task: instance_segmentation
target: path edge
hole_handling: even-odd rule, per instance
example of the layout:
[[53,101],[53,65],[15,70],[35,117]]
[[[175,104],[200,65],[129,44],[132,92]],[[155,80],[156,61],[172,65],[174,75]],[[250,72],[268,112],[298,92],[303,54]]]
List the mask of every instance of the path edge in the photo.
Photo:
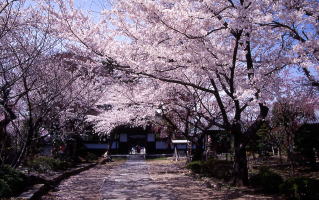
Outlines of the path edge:
[[20,195],[17,198],[17,199],[22,200],[35,200],[40,199],[43,195],[47,194],[50,190],[56,186],[63,180],[87,170],[97,165],[99,163],[91,163],[93,164],[89,164],[83,167],[81,167],[70,170],[67,171],[47,182],[42,184],[37,184],[33,185],[30,189],[24,192]]

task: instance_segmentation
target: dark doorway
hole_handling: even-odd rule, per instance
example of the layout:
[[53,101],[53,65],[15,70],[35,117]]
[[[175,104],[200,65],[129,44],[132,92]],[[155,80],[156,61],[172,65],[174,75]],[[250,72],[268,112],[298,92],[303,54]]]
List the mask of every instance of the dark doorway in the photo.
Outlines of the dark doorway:
[[117,130],[118,138],[118,153],[123,154],[128,154],[132,153],[132,149],[135,149],[134,153],[147,153],[147,154],[156,152],[155,151],[155,141],[154,137],[152,139],[151,135],[154,136],[151,131],[149,128],[135,127],[134,128],[130,127],[122,127]]
[[128,141],[129,153],[132,154],[144,154],[146,153],[147,139],[147,134],[145,133],[133,133],[128,135]]

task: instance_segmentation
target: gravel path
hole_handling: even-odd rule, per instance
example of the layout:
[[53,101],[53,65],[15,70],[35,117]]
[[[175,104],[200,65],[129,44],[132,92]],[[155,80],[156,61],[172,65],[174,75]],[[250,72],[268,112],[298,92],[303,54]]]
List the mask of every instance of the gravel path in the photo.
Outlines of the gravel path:
[[65,180],[60,183],[57,187],[52,190],[46,195],[42,197],[42,200],[97,200],[102,199],[101,190],[104,181],[106,176],[112,171],[112,168],[116,168],[124,162],[115,162],[111,163],[108,163],[104,165],[98,165],[88,170],[84,171]]
[[124,163],[120,164],[109,164],[97,166],[70,178],[62,182],[56,189],[41,199],[48,200],[56,199],[61,200],[86,199],[90,200],[113,199],[171,199],[247,199],[271,199],[268,197],[243,194],[240,192],[232,190],[218,190],[208,187],[205,181],[192,178],[187,171],[174,162],[166,160],[164,161],[146,161],[137,157],[132,157]]
[[103,195],[103,199],[156,199],[160,197],[165,197],[165,198],[169,197],[169,193],[167,191],[163,190],[153,183],[150,175],[149,170],[150,166],[143,160],[137,160],[133,159],[128,161],[123,165],[119,166],[116,170],[113,170],[109,176],[105,179],[104,184],[102,189]]

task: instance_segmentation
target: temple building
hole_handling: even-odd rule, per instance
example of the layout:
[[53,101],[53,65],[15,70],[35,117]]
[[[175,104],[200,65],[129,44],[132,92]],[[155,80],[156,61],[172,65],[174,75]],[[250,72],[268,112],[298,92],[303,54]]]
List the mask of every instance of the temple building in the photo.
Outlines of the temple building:
[[[85,137],[83,138],[86,148],[96,153],[102,153],[109,149],[109,145],[111,145],[110,149],[112,154],[128,154],[132,153],[132,150],[139,151],[143,149],[144,153],[149,154],[169,154],[173,153],[174,149],[171,142],[170,138],[161,138],[156,134],[152,132],[150,128],[144,128],[140,127],[134,128],[128,127],[122,126],[124,127],[119,127],[114,130],[109,138],[103,137],[99,138],[95,137]],[[186,145],[179,145],[177,148],[181,150],[186,150]]]

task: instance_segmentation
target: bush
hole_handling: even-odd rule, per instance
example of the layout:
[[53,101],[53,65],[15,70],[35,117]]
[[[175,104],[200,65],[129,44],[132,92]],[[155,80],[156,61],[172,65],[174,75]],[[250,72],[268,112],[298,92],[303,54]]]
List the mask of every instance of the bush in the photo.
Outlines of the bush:
[[26,176],[22,173],[15,169],[10,167],[11,166],[4,165],[4,166],[0,168],[0,197],[4,197],[13,196],[18,194],[22,192],[25,187]]
[[212,177],[220,179],[229,180],[232,176],[233,172],[232,163],[231,161],[219,160],[211,159],[207,161],[196,161],[190,162],[187,166],[187,168],[191,170],[195,173],[200,173],[206,176]]
[[281,193],[285,194],[288,199],[297,199],[302,200],[315,199],[319,199],[319,180],[309,178],[297,177],[298,178],[293,178],[287,179],[284,183],[280,185],[280,189]]
[[9,185],[2,179],[0,179],[0,198],[7,197],[9,197],[12,193],[12,192]]
[[98,159],[98,156],[96,154],[88,152],[85,157],[86,160],[89,161],[94,161]]
[[283,178],[279,175],[274,172],[270,171],[268,168],[262,167],[261,169],[260,167],[258,174],[253,175],[250,179],[250,182],[252,186],[257,187],[263,190],[264,192],[269,193],[278,193],[279,191],[279,187],[283,182]]
[[220,179],[228,180],[232,177],[233,171],[233,164],[231,161],[211,159],[205,162],[204,161],[204,166],[203,172],[208,176]]
[[54,171],[65,170],[70,167],[71,167],[71,164],[69,162],[58,160],[60,159],[55,159],[51,157],[47,157],[41,156],[42,157],[38,157],[32,160],[27,162],[27,165],[31,168],[37,171],[42,172],[46,172],[52,170]]
[[202,161],[193,161],[189,163],[188,163],[186,167],[192,171],[192,172],[197,173],[201,173],[203,166],[203,165]]

